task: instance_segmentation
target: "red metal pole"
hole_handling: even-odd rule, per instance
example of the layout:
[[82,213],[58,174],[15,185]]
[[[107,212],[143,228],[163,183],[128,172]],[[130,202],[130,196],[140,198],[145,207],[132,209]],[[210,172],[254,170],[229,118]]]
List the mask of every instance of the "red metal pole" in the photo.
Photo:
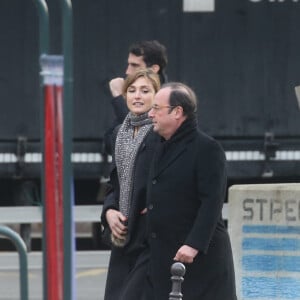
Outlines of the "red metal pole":
[[[63,282],[64,267],[64,229],[63,231],[64,226],[63,215],[64,217],[63,196],[63,86],[56,85],[55,89],[56,93],[56,112],[55,116],[56,128],[56,169],[57,167],[56,174],[58,199],[57,206],[57,218],[58,240],[58,254],[60,277],[61,282]],[[63,290],[60,298],[63,299]]]
[[55,107],[55,87],[52,85],[44,85],[45,99],[45,201],[46,219],[44,223],[46,227],[46,231],[47,247],[46,251],[47,273],[47,300],[58,300],[62,299],[62,282],[61,271],[59,265],[61,263],[58,256],[59,250],[59,241],[57,233],[57,214],[58,192],[56,177],[57,173],[56,166],[56,152]]
[[63,119],[62,93],[63,89],[63,60],[62,56],[43,56],[41,60],[44,78],[44,91],[45,103],[44,109],[45,132],[44,145],[45,197],[44,210],[45,242],[44,257],[45,255],[44,265],[46,289],[46,300],[63,300],[64,290],[64,230],[63,217],[64,213],[63,208]]

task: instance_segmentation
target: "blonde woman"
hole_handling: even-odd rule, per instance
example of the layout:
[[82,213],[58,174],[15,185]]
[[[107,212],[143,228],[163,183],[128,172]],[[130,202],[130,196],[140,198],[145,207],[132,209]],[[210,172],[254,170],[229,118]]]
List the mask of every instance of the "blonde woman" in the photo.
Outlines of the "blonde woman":
[[160,138],[152,130],[152,122],[148,115],[154,96],[160,87],[159,76],[150,69],[142,69],[124,79],[123,95],[126,101],[129,112],[124,121],[118,129],[114,141],[113,169],[110,176],[111,190],[105,198],[101,219],[106,231],[110,231],[111,243],[111,254],[104,300],[124,300],[143,299],[143,294],[146,289],[147,283],[146,275],[149,252],[146,236],[146,186],[149,168],[156,145]]

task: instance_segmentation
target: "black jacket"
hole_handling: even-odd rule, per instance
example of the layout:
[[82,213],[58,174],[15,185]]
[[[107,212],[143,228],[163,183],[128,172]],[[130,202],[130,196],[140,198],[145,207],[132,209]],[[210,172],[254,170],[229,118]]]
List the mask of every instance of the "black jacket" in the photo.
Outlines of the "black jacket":
[[185,121],[170,140],[160,143],[150,173],[147,190],[148,224],[148,233],[150,248],[150,275],[154,286],[155,300],[163,300],[168,299],[168,295],[171,289],[170,268],[177,250],[184,244],[200,250],[192,264],[186,265],[187,269],[183,285],[183,299],[188,300],[236,300],[234,271],[231,247],[229,237],[222,218],[222,207],[225,195],[226,185],[225,155],[219,144],[214,140],[198,130],[194,121]]
[[112,98],[111,101],[113,111],[116,117],[113,122],[110,128],[105,132],[104,137],[104,148],[105,154],[112,155],[113,153],[114,136],[114,132],[115,128],[122,124],[125,118],[129,111],[127,106],[126,104],[126,100],[120,94],[120,96]]
[[[140,211],[146,207],[146,191],[147,179],[149,174],[150,166],[155,149],[160,139],[158,135],[152,131],[150,131],[141,145],[136,158],[133,180],[133,189],[130,212],[128,219],[128,243],[122,248],[117,248],[112,246],[110,261],[106,284],[105,300],[132,299],[138,296],[124,296],[123,292],[128,290],[127,286],[134,269],[141,269],[139,265],[144,265],[148,259],[147,253],[149,248],[147,244],[146,225],[146,214],[141,215]],[[111,187],[110,190],[105,198],[101,217],[101,221],[107,232],[108,226],[105,216],[106,212],[109,208],[119,209],[119,185],[116,166],[113,164],[110,183]],[[142,285],[137,283],[133,290],[137,295],[142,289]],[[142,272],[141,276],[137,274],[137,278],[142,281],[142,276],[147,272]]]

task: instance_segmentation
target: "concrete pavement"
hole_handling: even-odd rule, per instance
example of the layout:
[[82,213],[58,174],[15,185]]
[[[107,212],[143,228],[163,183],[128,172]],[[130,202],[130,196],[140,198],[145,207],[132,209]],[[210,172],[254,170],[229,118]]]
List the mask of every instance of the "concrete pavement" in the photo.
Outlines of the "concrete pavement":
[[[75,294],[77,300],[103,300],[104,290],[110,251],[81,251],[76,253],[76,257]],[[19,256],[17,252],[0,252],[0,300],[19,300],[20,298]],[[32,252],[28,254],[28,262],[29,300],[43,300],[43,262],[42,252]]]

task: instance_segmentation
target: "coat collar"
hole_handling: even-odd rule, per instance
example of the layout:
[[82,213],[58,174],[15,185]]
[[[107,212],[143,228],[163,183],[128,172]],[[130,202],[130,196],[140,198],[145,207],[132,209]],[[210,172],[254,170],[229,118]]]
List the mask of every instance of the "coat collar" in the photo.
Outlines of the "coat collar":
[[154,176],[158,176],[162,172],[180,156],[186,149],[188,143],[193,139],[194,135],[193,133],[197,132],[197,124],[195,119],[188,119],[183,123],[169,140],[162,139],[157,148],[154,158],[153,162],[154,168]]

